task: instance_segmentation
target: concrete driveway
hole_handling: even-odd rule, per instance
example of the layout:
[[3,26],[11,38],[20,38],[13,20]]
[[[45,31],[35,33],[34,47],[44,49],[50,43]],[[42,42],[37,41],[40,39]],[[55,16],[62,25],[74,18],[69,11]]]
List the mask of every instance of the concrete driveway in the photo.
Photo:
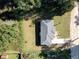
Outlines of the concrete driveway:
[[[78,10],[78,5],[76,1],[75,3],[75,7],[71,12],[71,17],[70,30],[70,39],[75,41],[71,42],[71,59],[79,59],[79,25],[76,24],[76,22],[78,22],[77,16],[79,19]],[[75,39],[77,40],[74,40]]]

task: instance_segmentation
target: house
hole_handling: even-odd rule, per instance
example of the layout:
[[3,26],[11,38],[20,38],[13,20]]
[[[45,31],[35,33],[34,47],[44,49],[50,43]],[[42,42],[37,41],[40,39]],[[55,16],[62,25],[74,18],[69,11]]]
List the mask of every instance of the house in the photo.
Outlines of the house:
[[56,31],[54,26],[53,21],[49,20],[42,20],[41,23],[41,30],[40,34],[41,40],[41,45],[48,45],[48,46],[52,44],[52,41],[55,36],[55,31]]
[[68,39],[64,39],[62,38],[58,39],[57,37],[57,33],[56,29],[54,25],[54,21],[52,20],[42,20],[41,23],[41,30],[40,34],[41,40],[41,45],[45,45],[50,46],[53,44],[64,44],[68,42]]

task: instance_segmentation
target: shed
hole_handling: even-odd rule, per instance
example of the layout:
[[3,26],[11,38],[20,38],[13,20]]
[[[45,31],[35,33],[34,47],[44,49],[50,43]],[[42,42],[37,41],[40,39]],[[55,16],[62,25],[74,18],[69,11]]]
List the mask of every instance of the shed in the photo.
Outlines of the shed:
[[42,20],[41,23],[41,30],[40,34],[41,40],[41,45],[45,45],[50,46],[52,44],[52,40],[55,36],[55,31],[56,31],[54,26],[54,22],[55,21],[51,20],[47,19],[49,20]]

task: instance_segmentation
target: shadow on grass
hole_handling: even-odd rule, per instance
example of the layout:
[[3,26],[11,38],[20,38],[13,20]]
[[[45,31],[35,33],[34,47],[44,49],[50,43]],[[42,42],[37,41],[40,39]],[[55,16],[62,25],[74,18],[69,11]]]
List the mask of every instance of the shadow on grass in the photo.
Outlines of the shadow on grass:
[[41,45],[40,34],[40,25],[41,25],[39,20],[36,20],[35,23],[35,35],[36,39],[35,42],[37,46],[40,46]]
[[41,57],[43,57],[43,59],[70,59],[71,58],[70,53],[70,49],[63,49],[63,50],[59,48],[55,49],[56,50],[51,50],[51,48],[46,46],[43,46],[40,54],[38,55]]

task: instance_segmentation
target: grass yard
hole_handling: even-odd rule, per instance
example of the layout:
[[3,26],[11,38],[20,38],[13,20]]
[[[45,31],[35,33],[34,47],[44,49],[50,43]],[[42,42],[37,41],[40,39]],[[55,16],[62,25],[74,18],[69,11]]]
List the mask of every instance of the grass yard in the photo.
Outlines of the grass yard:
[[24,34],[23,33],[24,36],[25,44],[23,49],[25,50],[23,50],[26,55],[29,54],[30,58],[31,59],[44,59],[38,55],[41,53],[41,47],[36,46],[35,43],[35,27],[32,23],[32,20],[25,21],[24,19],[23,24],[23,28],[24,32],[23,30]]
[[53,18],[54,20],[57,32],[58,32],[59,38],[69,38],[70,36],[70,12],[65,13],[64,15],[60,16],[56,16]]
[[16,54],[9,54],[8,57],[8,59],[18,59],[18,55]]
[[24,19],[24,26],[23,24],[24,33],[25,45],[25,49],[28,51],[37,51],[41,50],[41,47],[36,46],[35,43],[36,43],[35,40],[35,26],[33,26],[32,21],[32,20],[25,21]]

